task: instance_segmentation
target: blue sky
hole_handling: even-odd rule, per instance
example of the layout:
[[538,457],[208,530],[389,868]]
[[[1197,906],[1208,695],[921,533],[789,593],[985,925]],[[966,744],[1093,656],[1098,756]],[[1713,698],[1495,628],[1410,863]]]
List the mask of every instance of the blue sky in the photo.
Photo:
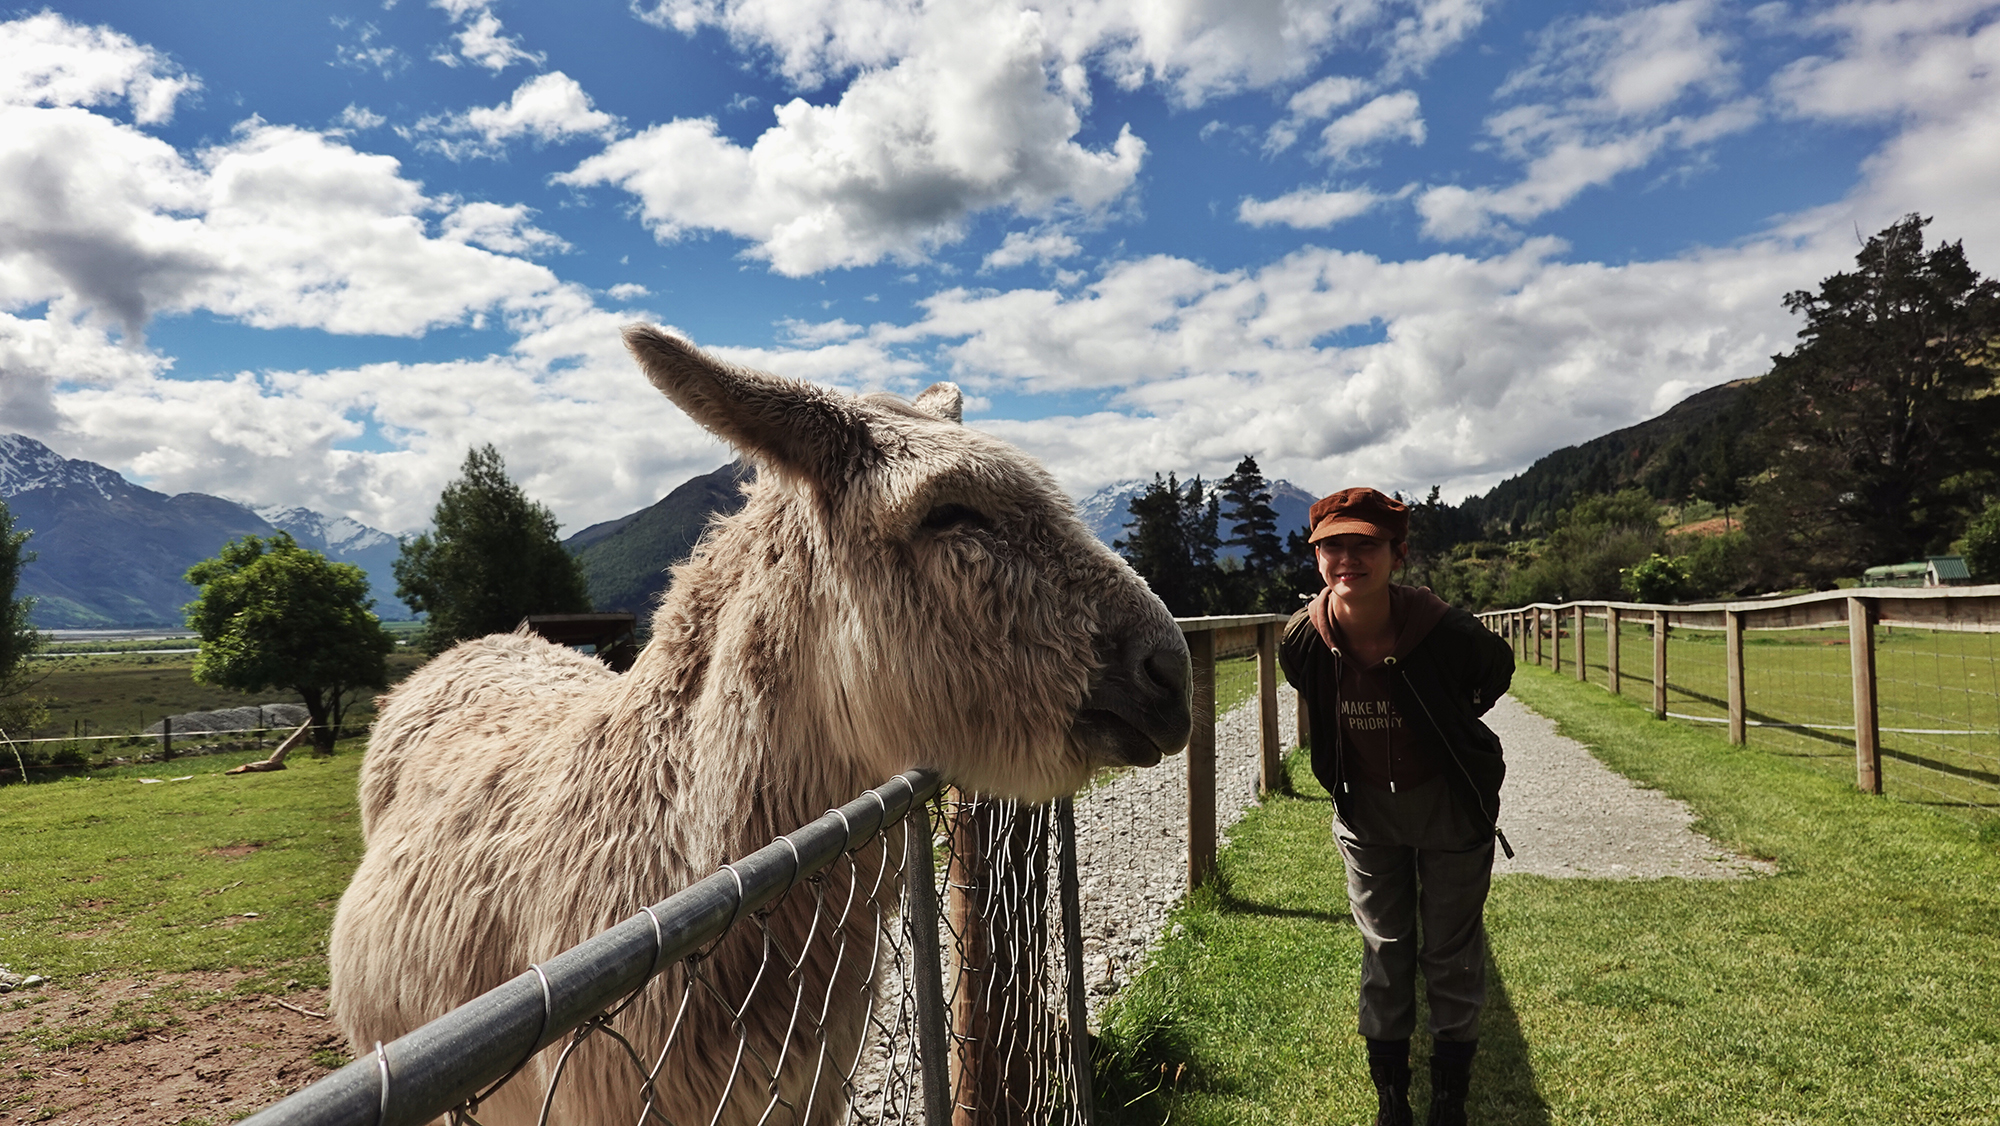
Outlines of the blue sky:
[[1355,483],[1463,497],[1550,451],[1655,414],[1703,386],[1760,373],[1796,330],[1780,298],[1848,264],[1862,235],[1917,210],[1989,272],[2000,267],[1999,5],[1961,2],[1524,4],[1457,0],[1065,0],[1033,6],[1007,0],[647,0],[557,5],[451,0],[282,5],[209,0],[0,9],[0,425],[160,487],[315,508],[396,532],[418,529],[470,444],[489,441],[570,530],[636,509],[729,455],[647,387],[617,344],[620,324],[654,320],[736,361],[856,390],[960,382],[971,422],[1041,455],[1073,493],[1163,470],[1221,475],[1244,455],[1316,492]]

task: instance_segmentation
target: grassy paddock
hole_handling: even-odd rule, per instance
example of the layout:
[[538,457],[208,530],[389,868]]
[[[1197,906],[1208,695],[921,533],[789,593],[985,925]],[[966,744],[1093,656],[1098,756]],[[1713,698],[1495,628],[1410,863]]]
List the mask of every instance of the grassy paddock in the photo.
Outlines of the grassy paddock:
[[[2000,1123],[2000,874],[2000,849],[1960,821],[1921,807],[1858,795],[1849,783],[1788,758],[1728,745],[1720,732],[1654,721],[1640,706],[1527,667],[1516,676],[1516,694],[1626,775],[1690,803],[1710,837],[1778,863],[1778,875],[1741,881],[1593,881],[1514,875],[1497,880],[1488,910],[1494,978],[1475,1081],[1474,1120],[1484,1123]],[[1100,1105],[1113,1123],[1368,1123],[1374,1108],[1353,1013],[1359,950],[1327,824],[1331,806],[1297,754],[1290,764],[1297,797],[1274,797],[1234,829],[1216,881],[1176,912],[1173,935],[1108,1014],[1099,1047]]]
[[[34,694],[48,698],[49,722],[34,735],[38,738],[66,738],[73,735],[134,735],[167,715],[217,710],[268,703],[297,703],[299,697],[281,688],[253,695],[197,683],[192,677],[194,651],[175,653],[114,653],[60,657],[38,662]],[[129,756],[156,748],[158,739],[133,741],[96,740],[74,743],[75,750],[92,763],[108,756]],[[426,659],[418,653],[399,651],[388,657],[390,683],[398,682]],[[347,726],[363,725],[373,720],[373,691],[363,690],[343,719]],[[66,743],[44,743],[25,749],[30,759],[44,759],[73,745]]]
[[[294,979],[311,986],[326,983],[324,950],[334,906],[360,857],[356,783],[363,742],[341,742],[333,756],[292,755],[286,771],[225,778],[221,771],[267,752],[246,752],[107,770],[88,777],[0,788],[0,960],[16,971],[60,978],[89,973],[146,973],[204,969],[245,969],[261,972],[245,987]],[[186,781],[139,782],[140,777],[169,779],[192,775]]]
[[[1885,789],[1894,798],[1951,809],[1972,821],[2000,816],[2000,635],[1883,626],[1876,631],[1877,691]],[[1797,758],[1846,779],[1854,776],[1851,656],[1845,624],[1822,629],[1750,631],[1745,634],[1745,698],[1751,746]],[[1722,632],[1685,629],[1669,632],[1667,710],[1718,724],[1727,717],[1727,682]],[[1651,701],[1652,642],[1646,621],[1621,621],[1619,645],[1622,693],[1641,704]],[[1586,629],[1586,661],[1591,684],[1608,685],[1603,622],[1594,619]],[[1573,635],[1564,628],[1564,674],[1573,676]]]

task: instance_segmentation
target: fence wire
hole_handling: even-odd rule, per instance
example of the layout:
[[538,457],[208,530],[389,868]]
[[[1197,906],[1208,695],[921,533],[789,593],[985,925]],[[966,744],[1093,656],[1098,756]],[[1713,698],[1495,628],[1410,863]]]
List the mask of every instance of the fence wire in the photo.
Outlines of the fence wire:
[[[1975,624],[1946,630],[1883,623],[1873,630],[1878,739],[1884,792],[1894,798],[1950,809],[1982,821],[2000,817],[2000,632]],[[1748,745],[1792,757],[1846,778],[1856,771],[1855,671],[1848,623],[1832,621],[1771,629],[1746,623],[1742,645],[1745,741]],[[1729,722],[1727,639],[1723,629],[1670,626],[1666,647],[1667,716],[1682,721],[1719,725]],[[1653,623],[1650,609],[1624,611],[1618,633],[1620,676],[1615,690],[1634,701],[1650,702],[1653,680]],[[1586,616],[1588,681],[1609,688],[1607,625],[1602,610]],[[1507,612],[1488,621],[1509,634],[1522,660],[1533,661],[1533,612],[1520,619]],[[1574,674],[1573,610],[1560,611],[1565,676]],[[1552,665],[1556,634],[1546,610],[1542,611],[1544,666]]]
[[2000,641],[1993,632],[1944,631],[1885,625],[1876,631],[1877,681],[1885,789],[1913,791],[1920,801],[1989,816],[2000,814]]
[[946,1005],[952,1015],[951,1058],[954,1119],[985,1124],[1088,1124],[1088,1056],[1077,1051],[1085,1044],[1071,1031],[1082,1027],[1080,926],[1072,943],[1052,926],[1065,916],[1057,874],[1067,872],[1071,897],[1075,895],[1074,832],[1057,832],[1058,805],[1027,806],[1015,801],[959,801],[945,802],[947,861],[944,865],[950,908],[941,921],[954,972],[946,983]]
[[1617,687],[1618,694],[1650,706],[1654,676],[1653,623],[1650,615],[1629,614],[1621,614],[1616,642],[1620,658],[1620,675]]
[[251,1118],[252,1126],[305,1123],[392,1126],[446,1117],[456,1126],[591,1122],[709,1126],[828,1126],[849,1123],[1090,1123],[1072,823],[1067,801],[1032,807],[939,791],[935,776],[913,771],[724,868],[715,875],[375,1052]]

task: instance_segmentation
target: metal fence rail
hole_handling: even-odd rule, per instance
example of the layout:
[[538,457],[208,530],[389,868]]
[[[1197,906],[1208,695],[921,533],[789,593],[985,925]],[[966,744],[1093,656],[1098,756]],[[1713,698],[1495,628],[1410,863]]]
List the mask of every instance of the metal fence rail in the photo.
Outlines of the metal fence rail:
[[[1084,1035],[1073,829],[1067,802],[1028,807],[942,791],[936,774],[913,769],[691,886],[254,1115],[254,1126],[415,1126],[447,1114],[456,1122],[574,1121],[586,1115],[641,1123],[1038,1122],[1090,1123],[1089,1066]],[[705,970],[708,956],[726,941],[761,944],[763,956],[749,983],[714,979]],[[812,896],[809,925],[796,945],[770,919],[791,896]],[[819,997],[803,986],[808,956],[853,969]],[[641,994],[665,988],[671,1028],[635,1028]],[[687,1094],[720,1061],[726,1068],[718,1095],[692,1109]],[[900,907],[877,911],[886,881],[901,882]],[[845,1032],[857,1007],[865,1013],[858,1039]],[[1061,941],[1049,937],[1054,918],[1061,918]]]
[[[256,1126],[404,1126],[447,1116],[460,1123],[597,1121],[607,1085],[621,1088],[611,1120],[708,1123],[926,1122],[934,1126],[1045,1123],[1088,1126],[1093,1117],[1073,819],[1069,799],[1036,807],[960,794],[926,771],[910,771],[425,1026],[388,1044],[248,1119]],[[1190,886],[1212,870],[1215,851],[1214,663],[1218,652],[1257,654],[1261,792],[1277,786],[1279,777],[1276,648],[1282,615],[1179,619],[1193,655],[1197,719],[1188,750]],[[761,947],[748,980],[720,980],[716,970],[747,943]],[[838,995],[813,996],[798,984],[808,979],[833,982]],[[807,972],[811,957],[852,969],[849,975]],[[895,907],[877,909],[887,886],[903,889]],[[687,1092],[706,1083],[705,1103],[690,1112]],[[857,1006],[865,1013],[858,1040],[847,1031]],[[717,1052],[728,1056],[720,1080],[711,1073]],[[778,1031],[752,1024],[781,1013]]]
[[1782,598],[1690,605],[1589,602],[1539,604],[1481,615],[1490,627],[1513,641],[1522,660],[1544,663],[1620,694],[1650,694],[1652,711],[1663,718],[1727,727],[1731,743],[1750,744],[1853,775],[1859,788],[1986,819],[2000,815],[2000,586],[1944,588],[1861,588]]

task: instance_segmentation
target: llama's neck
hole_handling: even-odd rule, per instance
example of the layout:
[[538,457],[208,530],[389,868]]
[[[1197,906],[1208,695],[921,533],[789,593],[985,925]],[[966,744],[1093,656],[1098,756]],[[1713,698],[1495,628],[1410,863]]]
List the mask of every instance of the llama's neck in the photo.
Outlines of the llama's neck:
[[[806,575],[714,567],[701,555],[676,570],[673,589],[656,616],[653,639],[620,688],[627,697],[615,710],[647,716],[659,729],[634,733],[657,756],[658,788],[688,830],[691,848],[720,851],[719,862],[760,846],[887,780],[880,750],[856,745],[852,724],[825,667],[823,615],[837,612]],[[749,801],[717,801],[718,795],[747,795]]]

